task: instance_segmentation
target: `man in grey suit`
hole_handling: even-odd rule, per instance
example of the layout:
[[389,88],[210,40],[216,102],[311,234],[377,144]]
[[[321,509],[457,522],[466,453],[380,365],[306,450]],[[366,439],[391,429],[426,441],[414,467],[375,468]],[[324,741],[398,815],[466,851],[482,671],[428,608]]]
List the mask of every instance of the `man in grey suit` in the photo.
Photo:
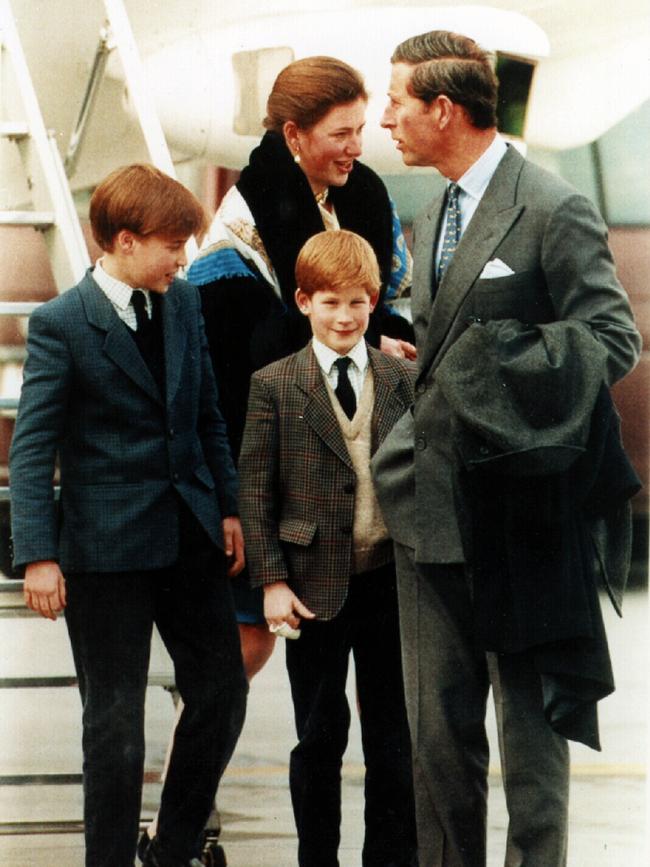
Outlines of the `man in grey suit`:
[[[31,314],[24,380],[10,460],[14,562],[25,569],[24,593],[28,607],[53,620],[64,608],[83,704],[84,808],[87,867],[133,867],[138,833],[144,758],[144,705],[152,627],[155,623],[174,663],[176,683],[184,703],[163,788],[157,834],[143,858],[146,867],[183,867],[200,862],[201,836],[219,781],[242,727],[247,692],[227,571],[232,575],[243,568],[243,543],[237,511],[237,486],[201,317],[198,290],[174,276],[185,263],[185,242],[205,227],[204,209],[189,191],[150,165],[135,165],[116,170],[96,188],[89,207],[93,235],[105,253],[79,284]],[[57,457],[60,471],[60,501],[54,500],[53,479]]]
[[[407,165],[434,166],[447,180],[447,188],[415,222],[412,306],[419,366],[414,407],[395,426],[372,463],[383,513],[396,544],[406,697],[413,747],[420,867],[482,867],[485,863],[488,752],[484,721],[488,689],[494,689],[509,823],[506,864],[555,867],[566,864],[569,764],[566,734],[597,746],[595,717],[577,686],[603,680],[601,695],[612,689],[597,597],[587,522],[567,498],[581,483],[588,494],[603,466],[594,467],[595,443],[600,434],[616,448],[616,419],[606,387],[630,370],[639,354],[639,338],[625,293],[616,278],[603,222],[589,201],[560,180],[527,161],[496,133],[497,82],[488,57],[471,39],[441,30],[405,40],[394,52],[388,104],[382,119]],[[598,649],[598,677],[579,680],[595,656],[581,642]],[[624,502],[635,485],[633,472],[617,506],[616,518],[625,518]],[[542,490],[546,499],[522,518],[522,505]]]

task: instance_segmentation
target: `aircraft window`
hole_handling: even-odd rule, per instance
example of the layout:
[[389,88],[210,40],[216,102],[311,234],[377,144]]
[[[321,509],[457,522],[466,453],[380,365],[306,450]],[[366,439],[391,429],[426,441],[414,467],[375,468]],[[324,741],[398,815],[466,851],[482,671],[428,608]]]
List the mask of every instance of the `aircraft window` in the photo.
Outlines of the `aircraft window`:
[[646,101],[643,105],[605,133],[598,142],[598,154],[603,187],[603,193],[607,206],[607,214],[609,225],[650,225],[650,199],[647,181],[650,174],[650,101]]
[[529,60],[498,54],[495,69],[499,82],[499,93],[497,109],[498,130],[506,135],[518,138],[524,138],[526,116],[535,64]]
[[609,226],[650,226],[650,198],[647,193],[647,184],[642,181],[650,175],[650,100],[646,102],[609,130],[601,137],[590,144],[557,152],[530,147],[528,154],[529,158],[561,176],[594,201]]
[[235,81],[235,108],[233,130],[237,135],[260,136],[264,131],[262,123],[266,113],[266,102],[274,81],[280,71],[294,60],[294,51],[289,47],[275,47],[234,53],[232,58]]

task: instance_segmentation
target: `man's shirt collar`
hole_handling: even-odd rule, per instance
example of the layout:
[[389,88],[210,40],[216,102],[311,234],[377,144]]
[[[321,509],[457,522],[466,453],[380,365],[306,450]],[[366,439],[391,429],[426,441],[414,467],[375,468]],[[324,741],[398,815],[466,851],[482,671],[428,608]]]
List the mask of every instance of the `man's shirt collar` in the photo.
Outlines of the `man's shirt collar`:
[[506,151],[508,146],[503,138],[497,134],[490,145],[479,158],[463,175],[457,182],[462,192],[479,202]]

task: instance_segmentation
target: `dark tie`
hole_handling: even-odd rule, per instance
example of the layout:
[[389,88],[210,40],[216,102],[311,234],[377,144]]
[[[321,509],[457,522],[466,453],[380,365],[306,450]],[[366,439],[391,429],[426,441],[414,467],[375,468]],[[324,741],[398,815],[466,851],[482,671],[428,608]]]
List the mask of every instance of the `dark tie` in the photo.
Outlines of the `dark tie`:
[[148,317],[146,309],[146,299],[144,293],[139,290],[133,290],[131,298],[131,303],[135,312],[137,328],[135,331],[128,329],[144,360],[159,386],[161,393],[164,393],[165,379],[164,345],[159,296],[152,296],[152,317]]
[[459,205],[459,195],[460,189],[457,184],[451,183],[448,190],[446,227],[437,275],[437,282],[440,284],[455,252],[460,240],[461,221],[461,217]]
[[146,306],[146,299],[144,293],[139,290],[133,290],[131,298],[131,303],[134,309],[136,317],[137,329],[141,334],[149,330],[151,322],[147,313]]
[[354,417],[356,410],[356,398],[355,393],[348,376],[348,368],[352,361],[349,357],[344,357],[337,359],[334,363],[338,370],[338,382],[335,391],[336,395],[343,410],[350,420]]

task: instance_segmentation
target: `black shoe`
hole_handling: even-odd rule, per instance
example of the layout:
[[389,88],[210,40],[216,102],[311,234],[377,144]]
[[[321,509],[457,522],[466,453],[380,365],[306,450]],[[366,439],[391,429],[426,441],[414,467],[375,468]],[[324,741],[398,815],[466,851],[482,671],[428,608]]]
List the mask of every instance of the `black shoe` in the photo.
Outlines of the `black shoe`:
[[204,867],[227,867],[227,862],[224,850],[218,843],[218,831],[216,834],[210,830],[206,830],[204,840],[201,862]]
[[143,867],[204,867],[203,862],[197,858],[193,858],[188,862],[182,861],[162,851],[157,836],[148,842],[150,843],[145,847],[145,856],[143,860]]
[[146,855],[151,841],[151,839],[146,830],[142,834],[138,842],[136,853],[141,862],[145,862]]

